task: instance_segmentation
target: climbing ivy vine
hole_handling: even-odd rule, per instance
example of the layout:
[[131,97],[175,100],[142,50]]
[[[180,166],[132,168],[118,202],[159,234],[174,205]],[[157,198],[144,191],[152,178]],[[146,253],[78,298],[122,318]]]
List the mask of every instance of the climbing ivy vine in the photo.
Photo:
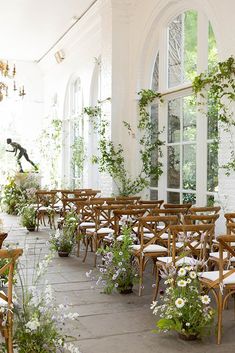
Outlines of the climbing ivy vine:
[[[219,127],[223,128],[230,136],[230,158],[228,162],[220,167],[226,170],[225,171],[226,175],[230,175],[231,171],[235,171],[235,156],[234,133],[235,122],[234,115],[235,89],[235,60],[233,56],[231,56],[226,61],[220,62],[209,71],[203,73],[196,77],[193,82],[193,90],[197,98],[199,109],[207,115],[210,123],[214,131],[214,141],[213,148],[217,150],[220,136],[216,127],[219,121]],[[208,110],[203,108],[208,105]]]
[[[140,147],[139,152],[141,162],[141,169],[136,178],[132,177],[127,170],[124,150],[122,145],[120,144],[115,145],[113,141],[110,139],[108,134],[109,124],[101,108],[101,102],[98,102],[98,106],[84,108],[84,111],[88,116],[95,130],[99,136],[99,154],[93,157],[93,162],[98,163],[100,172],[107,172],[113,179],[117,186],[120,195],[134,195],[140,192],[145,188],[149,186],[150,179],[151,177],[157,180],[162,173],[162,165],[158,158],[162,156],[161,146],[164,144],[159,138],[160,132],[157,131],[156,126],[152,123],[149,111],[149,106],[155,99],[162,100],[160,94],[151,90],[142,90],[138,93],[139,99],[139,118],[137,128],[138,131],[134,131],[130,124],[127,122],[123,121],[123,124],[129,134],[130,138],[137,139]],[[156,152],[158,163],[154,165],[152,162],[152,155]]]

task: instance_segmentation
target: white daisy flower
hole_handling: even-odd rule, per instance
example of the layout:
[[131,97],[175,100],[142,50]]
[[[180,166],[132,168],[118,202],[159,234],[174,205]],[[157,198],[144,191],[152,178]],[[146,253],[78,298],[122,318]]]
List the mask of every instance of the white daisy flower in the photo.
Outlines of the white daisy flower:
[[207,295],[205,295],[201,297],[201,300],[203,304],[209,304],[211,301],[210,297]]
[[178,272],[178,276],[180,276],[181,277],[186,275],[186,271],[185,268],[180,268]]
[[175,304],[177,308],[181,308],[185,305],[185,301],[181,298],[177,298],[175,302]]
[[183,280],[179,280],[177,283],[178,286],[181,287],[186,287],[187,283],[187,281]]
[[195,279],[197,276],[196,272],[195,271],[191,271],[189,274],[189,275],[191,279]]

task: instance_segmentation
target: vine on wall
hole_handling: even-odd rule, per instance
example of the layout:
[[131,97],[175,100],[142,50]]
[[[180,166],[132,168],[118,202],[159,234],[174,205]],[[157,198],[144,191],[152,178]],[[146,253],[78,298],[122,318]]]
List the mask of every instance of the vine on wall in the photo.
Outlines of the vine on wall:
[[140,192],[144,189],[149,186],[150,180],[151,177],[157,180],[162,173],[162,164],[157,157],[158,163],[153,166],[152,159],[153,153],[156,153],[160,158],[162,155],[161,147],[164,143],[159,139],[160,132],[157,131],[155,125],[152,123],[149,111],[149,106],[155,99],[159,99],[161,102],[161,95],[158,93],[151,90],[142,90],[138,93],[139,97],[139,118],[137,127],[138,133],[133,130],[130,124],[124,121],[123,124],[127,130],[130,137],[138,140],[140,147],[139,153],[141,162],[141,169],[136,178],[132,177],[127,170],[123,146],[120,144],[115,145],[108,135],[108,130],[109,124],[105,116],[102,112],[100,101],[97,106],[84,108],[84,112],[89,116],[90,121],[93,125],[94,129],[98,132],[99,138],[99,155],[93,157],[93,162],[98,163],[100,172],[107,172],[113,179],[117,186],[120,195],[134,195]]
[[[218,149],[219,140],[220,136],[216,127],[219,121],[219,127],[223,128],[230,136],[230,158],[228,162],[220,167],[225,170],[225,173],[228,177],[235,168],[235,156],[234,133],[235,122],[234,115],[235,89],[235,60],[233,55],[223,62],[220,62],[210,71],[205,72],[196,77],[193,82],[193,90],[198,99],[199,108],[207,115],[213,130],[214,140],[213,148]],[[208,105],[208,108],[206,112],[203,108]]]

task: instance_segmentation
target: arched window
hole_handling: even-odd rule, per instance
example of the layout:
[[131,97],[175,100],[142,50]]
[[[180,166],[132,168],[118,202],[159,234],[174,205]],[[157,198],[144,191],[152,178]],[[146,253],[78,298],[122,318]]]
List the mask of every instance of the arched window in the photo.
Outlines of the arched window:
[[83,138],[84,130],[82,113],[83,109],[83,99],[80,78],[76,78],[71,80],[68,86],[66,94],[66,101],[65,112],[64,127],[63,150],[63,166],[64,182],[65,186],[74,187],[79,187],[82,183],[83,176],[81,171],[78,165],[73,161],[75,160],[74,155],[76,152],[77,148],[80,148],[80,144],[83,143]]
[[[163,32],[159,41],[159,46],[153,67],[152,82],[152,89],[163,92],[164,104],[153,104],[151,108],[151,116],[159,131],[163,130],[164,139],[166,143],[164,149],[164,175],[157,181],[151,180],[150,193],[151,199],[160,198],[174,203],[191,202],[203,205],[212,203],[218,186],[218,155],[213,143],[213,136],[217,126],[211,122],[198,110],[192,94],[192,81],[195,76],[213,65],[217,60],[217,54],[215,37],[210,23],[204,14],[193,10],[189,10],[173,18]],[[208,109],[213,109],[209,102]],[[153,155],[153,162],[157,163]]]

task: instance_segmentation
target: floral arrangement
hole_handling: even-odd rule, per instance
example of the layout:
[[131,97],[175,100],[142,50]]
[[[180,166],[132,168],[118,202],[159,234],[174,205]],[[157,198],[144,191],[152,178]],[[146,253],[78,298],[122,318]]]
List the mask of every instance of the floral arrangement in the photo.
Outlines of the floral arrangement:
[[[71,343],[65,342],[69,336],[63,333],[63,328],[66,324],[67,320],[77,320],[79,314],[68,312],[68,305],[58,304],[57,306],[51,286],[46,284],[42,277],[47,273],[47,269],[54,256],[51,252],[43,260],[39,258],[33,273],[31,286],[26,286],[27,274],[27,258],[25,268],[19,261],[18,272],[18,276],[20,285],[14,295],[13,306],[14,318],[13,343],[18,353],[48,353],[63,352],[80,353],[80,350]],[[7,314],[7,308],[2,308],[3,321]],[[7,351],[4,343],[2,343],[2,353]]]
[[57,251],[70,253],[76,241],[76,233],[79,222],[79,217],[75,212],[71,211],[66,214],[63,224],[62,229],[57,229],[55,233],[51,234],[50,237],[49,241],[51,245],[51,249]]
[[[96,280],[96,285],[101,285],[103,288],[105,293],[111,294],[114,289],[122,293],[132,292],[132,288],[134,283],[138,280],[138,270],[137,266],[133,263],[133,259],[131,247],[133,244],[133,239],[131,235],[131,229],[124,226],[122,232],[123,234],[122,241],[114,240],[112,244],[104,249],[99,249],[98,253],[102,255],[103,265],[99,266],[99,270],[100,274],[97,281]],[[91,277],[92,271],[86,273],[87,277]]]
[[189,339],[193,337],[197,338],[209,334],[213,321],[214,315],[214,311],[210,306],[210,297],[207,295],[202,293],[200,285],[199,276],[196,269],[192,266],[181,266],[183,267],[170,269],[166,276],[166,272],[162,272],[161,275],[165,280],[165,284],[167,287],[163,296],[163,304],[159,304],[156,300],[151,306],[154,315],[158,315],[160,312],[160,318],[156,324],[157,328],[156,332],[162,331],[166,332],[171,330],[175,331]]
[[34,230],[36,225],[36,213],[35,208],[31,205],[27,205],[23,206],[20,212],[21,218],[21,222],[22,226],[28,228],[26,229],[30,229]]

